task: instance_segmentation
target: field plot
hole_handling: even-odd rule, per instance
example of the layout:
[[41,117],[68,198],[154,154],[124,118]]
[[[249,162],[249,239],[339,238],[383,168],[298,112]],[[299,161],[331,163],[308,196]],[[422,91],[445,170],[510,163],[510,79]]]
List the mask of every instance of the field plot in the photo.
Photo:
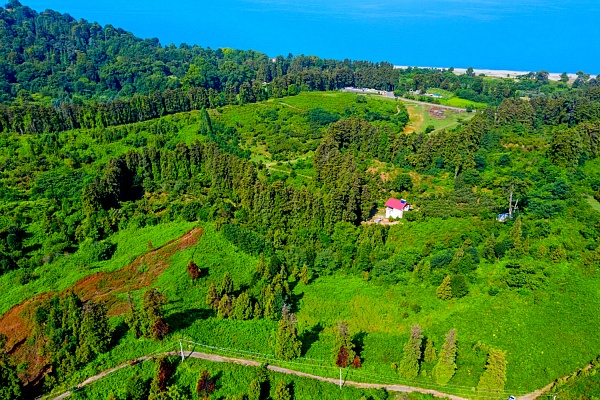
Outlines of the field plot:
[[470,113],[460,113],[452,110],[444,109],[431,105],[419,104],[406,102],[404,105],[408,111],[410,116],[410,122],[404,129],[404,133],[425,132],[426,130],[433,131],[440,129],[450,128],[467,121],[473,118],[474,114]]

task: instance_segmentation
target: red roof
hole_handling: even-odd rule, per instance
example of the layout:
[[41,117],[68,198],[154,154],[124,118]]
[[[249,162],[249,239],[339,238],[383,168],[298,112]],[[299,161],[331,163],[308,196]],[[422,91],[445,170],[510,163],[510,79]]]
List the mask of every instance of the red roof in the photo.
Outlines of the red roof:
[[400,210],[404,210],[404,209],[407,205],[407,204],[406,200],[400,200],[392,198],[391,198],[386,202],[385,206],[388,207]]

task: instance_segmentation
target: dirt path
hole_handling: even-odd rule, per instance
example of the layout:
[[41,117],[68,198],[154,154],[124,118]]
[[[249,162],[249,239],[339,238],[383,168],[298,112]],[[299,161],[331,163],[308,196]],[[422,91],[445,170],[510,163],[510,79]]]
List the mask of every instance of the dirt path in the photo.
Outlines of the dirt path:
[[409,120],[408,124],[404,128],[404,133],[412,133],[416,132],[420,129],[424,122],[424,118],[421,112],[419,112],[418,108],[414,106],[408,106],[406,108],[409,114]]
[[[389,391],[404,393],[418,392],[424,394],[432,394],[434,397],[445,398],[452,400],[468,400],[465,398],[453,395],[434,390],[404,385],[363,383],[345,380],[342,385],[365,389],[380,389],[384,388]],[[181,353],[178,351],[171,351],[142,357],[128,361],[116,367],[109,369],[87,379],[74,387],[80,389],[105,377],[110,374],[126,367],[131,366],[161,356],[173,356],[180,357]],[[195,358],[213,362],[226,363],[255,367],[260,367],[263,363],[253,360],[216,355],[216,354],[192,351],[184,352],[185,358]],[[328,378],[273,365],[267,365],[266,368],[275,372],[321,381],[338,385],[340,380],[333,378]],[[555,383],[555,381],[546,386],[533,392],[517,397],[518,400],[535,400],[551,390]],[[67,398],[72,394],[70,390],[52,399],[57,400]],[[591,369],[592,365],[585,366],[571,375],[575,375],[582,371]]]
[[[392,385],[364,383],[349,381],[344,381],[342,385],[366,389],[379,389],[384,388],[389,391],[406,393],[417,392],[425,394],[430,394],[436,397],[445,398],[452,400],[467,400],[467,399],[433,390],[425,389],[402,385]],[[218,355],[193,351],[195,352],[184,352],[185,358],[193,358],[222,363],[231,363],[246,366],[259,367],[263,364],[253,360],[220,356]],[[102,372],[92,377],[77,385],[76,388],[80,389],[103,378],[108,375],[121,369],[159,356],[180,356],[180,352],[174,351],[150,356],[146,356],[135,359],[108,370]],[[267,365],[267,369],[276,372],[306,378],[313,379],[338,385],[340,380],[333,378],[327,378],[277,366]],[[52,399],[56,400],[64,399],[72,395],[71,391],[68,391]]]

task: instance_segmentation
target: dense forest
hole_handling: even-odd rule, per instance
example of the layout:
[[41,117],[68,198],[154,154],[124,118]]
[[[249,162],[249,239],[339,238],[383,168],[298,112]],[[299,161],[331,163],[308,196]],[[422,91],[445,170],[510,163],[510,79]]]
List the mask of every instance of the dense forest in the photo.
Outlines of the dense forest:
[[[182,339],[196,344],[188,349],[241,357],[335,378],[342,368],[349,380],[410,385],[470,398],[501,398],[533,391],[588,364],[600,354],[597,324],[600,242],[600,82],[581,71],[575,81],[550,82],[544,70],[512,79],[498,79],[437,69],[395,68],[389,63],[326,60],[311,56],[269,57],[258,52],[169,45],[49,10],[39,13],[12,0],[0,13],[0,288],[5,294],[0,302],[0,398],[13,399],[62,392],[100,371],[152,354],[153,362],[130,367],[73,395],[77,398],[152,399],[209,398],[247,399],[340,398],[331,387],[273,373],[266,368],[220,366],[194,360],[179,362],[161,353],[178,349]],[[413,208],[401,220],[376,223],[389,197],[408,199]],[[387,391],[343,388],[344,399],[386,399]],[[349,86],[394,92],[399,98],[339,92]],[[440,109],[446,96],[467,105],[462,112]],[[423,100],[418,106],[398,98]],[[425,94],[440,93],[441,101]]]

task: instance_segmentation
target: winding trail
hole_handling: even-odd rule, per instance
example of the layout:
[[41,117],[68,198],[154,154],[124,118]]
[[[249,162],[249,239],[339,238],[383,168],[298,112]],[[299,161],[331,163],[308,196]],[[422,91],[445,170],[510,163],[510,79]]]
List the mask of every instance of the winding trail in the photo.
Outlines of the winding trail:
[[[364,383],[349,381],[344,381],[343,385],[366,389],[379,389],[384,388],[389,391],[406,393],[417,392],[425,394],[430,394],[436,397],[445,398],[452,400],[468,400],[465,398],[437,391],[402,385],[393,385]],[[160,356],[180,356],[179,351],[172,351],[138,358],[124,363],[116,367],[109,369],[91,377],[74,387],[80,389],[90,384],[99,380],[112,373],[129,366]],[[231,363],[245,366],[260,367],[262,363],[252,360],[239,358],[235,358],[200,352],[193,351],[191,352],[184,352],[186,358],[193,358],[222,363]],[[334,378],[327,378],[273,365],[267,365],[266,368],[275,372],[306,378],[313,379],[334,384],[339,384],[339,380]],[[54,398],[54,400],[64,399],[72,395],[72,391],[68,391]]]
[[[435,397],[453,400],[467,400],[467,398],[457,396],[435,390],[396,384],[381,384],[357,382],[344,380],[342,385],[363,389],[380,389],[384,388],[389,391],[404,393],[418,392],[424,394],[429,394]],[[103,378],[112,373],[124,368],[161,356],[181,357],[180,351],[172,351],[145,356],[128,361],[113,368],[104,371],[87,379],[74,387],[75,391],[81,389]],[[245,366],[256,367],[260,367],[264,364],[255,360],[222,356],[214,354],[194,351],[184,351],[185,358],[195,358],[213,362],[226,363],[230,363]],[[306,378],[339,385],[339,380],[335,378],[328,378],[282,367],[267,364],[266,368],[274,372]],[[533,392],[517,397],[518,400],[534,400],[551,390],[555,383],[555,381],[546,386]],[[72,392],[68,391],[52,399],[56,400],[64,399],[71,396]],[[591,364],[578,371],[590,369]]]

